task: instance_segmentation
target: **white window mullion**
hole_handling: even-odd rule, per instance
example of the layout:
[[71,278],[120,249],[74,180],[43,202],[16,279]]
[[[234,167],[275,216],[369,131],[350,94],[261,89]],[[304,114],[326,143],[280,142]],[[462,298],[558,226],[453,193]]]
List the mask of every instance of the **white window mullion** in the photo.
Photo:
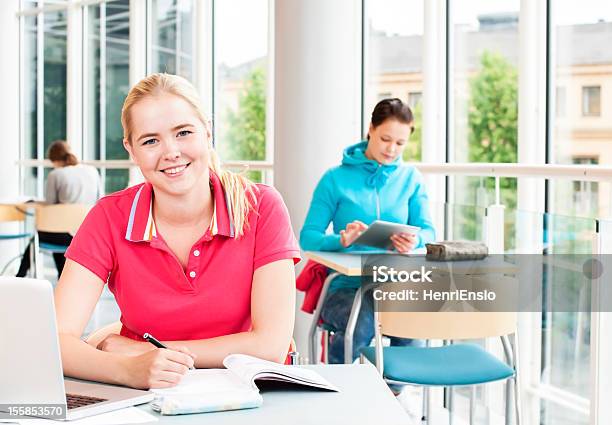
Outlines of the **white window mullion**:
[[195,20],[193,24],[195,31],[194,57],[195,65],[194,83],[204,104],[204,108],[208,113],[210,117],[214,111],[213,104],[214,77],[215,75],[213,52],[213,0],[203,0],[194,2],[194,12]]
[[[604,275],[593,281],[591,307],[591,338],[590,342],[591,356],[591,410],[590,421],[591,425],[606,425],[612,423],[612,382],[612,341],[610,337],[612,333],[612,314],[609,303],[612,298],[612,289],[607,279],[605,279],[607,261],[603,261]],[[612,254],[612,220],[600,220],[594,246],[594,253],[606,257]]]
[[66,139],[71,145],[72,150],[77,156],[82,158],[83,148],[83,101],[82,97],[83,79],[83,30],[81,6],[75,3],[71,0],[67,10],[67,36],[66,40],[67,44],[67,108]]
[[[519,29],[518,114],[518,163],[545,164],[546,100],[546,37],[547,17],[546,2],[535,2],[528,0],[520,0]],[[518,318],[520,380],[523,423],[540,423],[540,391],[531,391],[540,387],[542,363],[542,315],[535,313],[519,313]],[[517,228],[517,253],[542,255],[543,243],[544,179],[520,178],[517,181],[517,210],[532,212],[520,215],[522,222]],[[534,281],[541,285],[543,276],[541,272]],[[550,350],[550,342],[544,345]],[[550,331],[545,334],[550,337]],[[545,358],[549,353],[544,352]],[[548,327],[552,323],[548,320]]]
[[[37,48],[36,76],[37,118],[36,116],[37,139],[37,152],[36,159],[43,160],[45,155],[44,148],[44,14],[41,13],[37,15],[37,37],[36,50]],[[37,179],[36,186],[37,190],[36,197],[42,199],[44,195],[43,186],[44,188],[44,167],[38,165],[37,170]]]
[[[99,18],[100,40],[99,50],[100,54],[99,61],[100,88],[99,103],[99,125],[100,149],[99,154],[102,161],[106,160],[106,105],[107,101],[106,96],[106,85],[107,81],[106,77],[107,65],[106,42],[106,4],[102,3],[100,6]],[[102,185],[102,193],[106,192],[105,188],[106,176],[106,168],[102,167],[100,170]]]
[[[424,5],[424,24],[423,51],[430,53],[423,56],[423,75],[422,146],[422,162],[429,163],[443,163],[447,161],[446,154],[446,133],[444,125],[439,124],[446,122],[446,47],[446,0],[425,0]],[[436,204],[436,208],[432,208],[434,224],[440,240],[444,237],[444,218],[445,186],[446,179],[443,175],[425,175],[425,179],[430,200]]]
[[[30,94],[25,92],[26,85],[25,82],[26,75],[25,50],[28,48],[26,39],[27,35],[26,26],[26,16],[20,16],[19,19],[19,80],[19,106],[20,110],[19,115],[19,141],[20,145],[19,152],[19,159],[22,160],[26,159],[26,153],[25,126],[26,116],[25,99]],[[19,195],[25,195],[25,181],[29,168],[20,165],[18,168],[19,172]],[[19,8],[23,8],[23,2],[22,1]]]
[[[150,33],[150,22],[148,25],[148,13],[150,2],[142,0],[130,0],[129,5],[129,83],[131,88],[148,74],[148,58],[147,49],[150,49],[150,45],[147,41]],[[129,171],[129,186],[144,181],[137,167],[131,167]],[[101,108],[106,106],[101,105]]]
[[[273,162],[274,156],[274,71],[275,67],[274,54],[274,39],[275,27],[274,22],[275,0],[268,0],[268,36],[266,90],[266,112],[265,135],[265,158],[266,162]],[[262,171],[263,177],[263,182],[267,184],[274,185],[273,169]]]
[[129,7],[129,83],[131,87],[146,76],[147,71],[146,64],[147,50],[146,35],[149,29],[146,24],[147,22],[147,2],[140,0],[130,0]]
[[182,34],[181,9],[181,0],[177,0],[176,7],[175,38],[175,72],[177,75],[181,75],[181,58],[182,42],[181,38]]

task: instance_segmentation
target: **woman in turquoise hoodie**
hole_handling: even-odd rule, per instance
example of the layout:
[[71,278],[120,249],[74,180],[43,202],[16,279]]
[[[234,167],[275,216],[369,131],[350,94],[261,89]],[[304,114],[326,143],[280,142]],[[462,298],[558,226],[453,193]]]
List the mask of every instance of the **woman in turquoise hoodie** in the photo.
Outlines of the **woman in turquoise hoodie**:
[[[410,108],[398,99],[384,99],[377,104],[372,114],[367,140],[351,146],[344,151],[342,164],[327,171],[323,176],[315,189],[309,210],[300,235],[300,246],[307,251],[335,251],[348,252],[367,248],[353,245],[353,241],[375,220],[381,220],[417,226],[421,228],[418,234],[397,234],[391,237],[394,247],[398,252],[405,253],[421,247],[435,239],[434,230],[428,208],[428,201],[421,174],[413,167],[402,163],[402,155],[413,129],[414,118]],[[360,284],[360,278],[341,276],[332,281],[321,315],[322,320],[336,329],[329,345],[328,359],[330,363],[344,363],[344,333],[356,291]],[[357,357],[361,348],[369,344],[374,335],[372,298],[368,296],[364,298],[354,333],[353,358]],[[409,345],[410,340],[391,338],[391,345]],[[331,221],[334,232],[325,233]]]

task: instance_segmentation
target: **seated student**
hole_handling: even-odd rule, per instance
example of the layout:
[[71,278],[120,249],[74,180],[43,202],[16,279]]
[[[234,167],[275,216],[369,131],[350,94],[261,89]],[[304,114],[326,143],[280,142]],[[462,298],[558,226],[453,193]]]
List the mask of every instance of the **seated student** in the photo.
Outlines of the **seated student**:
[[[94,204],[100,196],[100,177],[96,169],[89,165],[79,164],[78,158],[73,154],[67,142],[60,140],[52,143],[48,148],[47,155],[54,168],[47,176],[45,188],[45,204]],[[39,232],[39,241],[52,244],[68,246],[71,242],[72,236],[67,233]],[[18,272],[16,277],[25,277],[30,267],[30,251],[33,247],[31,242],[24,252]],[[64,253],[54,253],[53,257],[59,276],[62,272],[65,262]]]
[[[409,107],[397,99],[383,99],[373,109],[367,140],[349,147],[344,151],[342,164],[327,171],[316,186],[307,216],[300,234],[300,243],[303,250],[336,251],[349,252],[354,249],[353,242],[375,219],[413,225],[421,228],[419,235],[399,234],[391,236],[394,247],[399,253],[406,253],[434,240],[434,231],[428,208],[427,194],[422,183],[422,176],[414,167],[402,164],[402,155],[413,129],[413,115]],[[329,344],[328,357],[330,363],[344,363],[344,334],[356,291],[360,284],[360,278],[340,276],[331,282],[328,294],[321,313],[322,320],[337,330],[333,335]],[[353,359],[357,357],[361,348],[368,345],[374,336],[372,296],[364,297],[355,330],[353,345]],[[391,338],[392,345],[409,344],[410,340]],[[331,221],[334,232],[326,235],[326,230]]]
[[[66,254],[68,260],[55,292],[59,333],[64,372],[69,376],[141,388],[168,387],[177,384],[189,367],[222,367],[223,358],[232,353],[242,353],[281,363],[286,357],[293,330],[295,295],[294,263],[299,261],[299,249],[293,235],[288,212],[279,193],[272,187],[252,183],[243,177],[221,169],[212,145],[210,125],[205,117],[196,89],[182,77],[165,74],[152,74],[130,89],[122,110],[125,147],[147,182],[102,198],[91,211],[76,235]],[[107,282],[121,310],[121,335],[110,335],[95,348],[79,339]],[[148,331],[171,349],[158,349],[141,338]]]

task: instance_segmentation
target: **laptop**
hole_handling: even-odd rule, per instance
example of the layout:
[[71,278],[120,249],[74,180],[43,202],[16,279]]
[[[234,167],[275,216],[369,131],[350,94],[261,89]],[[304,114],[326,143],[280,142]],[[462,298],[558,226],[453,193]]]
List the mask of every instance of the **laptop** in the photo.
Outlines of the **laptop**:
[[[62,406],[66,418],[56,416],[52,418],[71,420],[102,413],[151,401],[155,397],[152,392],[132,389],[124,387],[64,378],[60,354],[52,285],[49,281],[10,277],[0,277],[0,369],[0,408],[24,404],[38,406],[47,405]],[[28,415],[33,416],[42,416],[58,413],[57,409],[37,409],[30,409]]]

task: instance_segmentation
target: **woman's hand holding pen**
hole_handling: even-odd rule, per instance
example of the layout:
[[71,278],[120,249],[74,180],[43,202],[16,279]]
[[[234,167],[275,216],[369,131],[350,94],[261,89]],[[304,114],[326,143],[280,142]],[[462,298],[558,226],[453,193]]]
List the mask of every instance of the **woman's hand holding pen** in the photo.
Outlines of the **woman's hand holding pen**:
[[343,247],[349,247],[357,238],[362,233],[369,227],[366,224],[358,220],[354,220],[353,222],[347,224],[346,229],[340,231],[340,241]]
[[122,354],[129,356],[127,360],[127,385],[138,388],[162,388],[176,385],[187,371],[194,366],[195,356],[188,348],[170,343],[163,344],[165,348],[159,348],[148,342],[143,342],[115,334],[110,334],[98,344],[97,349],[104,351]]
[[155,388],[165,388],[177,385],[188,370],[194,366],[194,359],[191,354],[171,349],[154,348],[145,353],[137,356],[131,356],[125,357],[125,383],[131,387],[144,389]]

